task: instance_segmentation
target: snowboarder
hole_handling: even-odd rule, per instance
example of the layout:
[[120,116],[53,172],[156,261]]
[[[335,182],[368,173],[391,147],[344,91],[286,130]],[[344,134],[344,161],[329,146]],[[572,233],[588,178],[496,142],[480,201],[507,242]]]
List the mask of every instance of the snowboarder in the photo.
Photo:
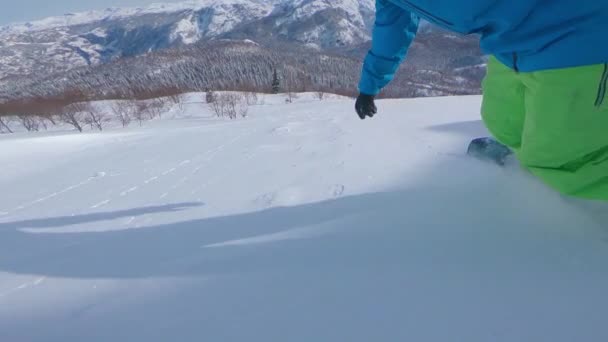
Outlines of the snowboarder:
[[489,55],[487,75],[483,83],[482,119],[496,140],[512,149],[522,166],[549,185],[564,194],[591,199],[608,200],[608,0],[468,0],[464,1],[432,0],[376,0],[376,16],[372,46],[364,62],[356,110],[361,119],[374,116],[378,112],[373,99],[392,79],[417,32],[421,18],[447,29],[465,34],[480,34],[482,51]]

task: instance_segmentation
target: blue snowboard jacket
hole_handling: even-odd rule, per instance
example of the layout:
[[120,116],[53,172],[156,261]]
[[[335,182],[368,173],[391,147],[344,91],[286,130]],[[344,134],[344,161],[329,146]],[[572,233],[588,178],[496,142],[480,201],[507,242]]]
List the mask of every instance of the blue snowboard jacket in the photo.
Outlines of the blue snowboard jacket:
[[608,62],[608,0],[376,0],[376,18],[373,34],[372,48],[365,59],[359,89],[362,94],[375,95],[392,80],[409,47],[417,32],[420,18],[424,19],[449,30],[465,34],[479,34],[481,38],[481,47],[484,53],[495,55],[501,62],[517,71],[527,72],[604,63]]

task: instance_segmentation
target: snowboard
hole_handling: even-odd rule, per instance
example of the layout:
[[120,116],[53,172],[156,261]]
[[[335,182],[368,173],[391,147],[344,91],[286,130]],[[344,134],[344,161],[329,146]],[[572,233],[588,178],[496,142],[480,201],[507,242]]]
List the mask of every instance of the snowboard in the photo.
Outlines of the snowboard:
[[495,163],[501,166],[504,166],[513,154],[513,151],[504,145],[492,138],[488,137],[483,137],[472,140],[468,148],[467,153],[468,155],[478,159]]

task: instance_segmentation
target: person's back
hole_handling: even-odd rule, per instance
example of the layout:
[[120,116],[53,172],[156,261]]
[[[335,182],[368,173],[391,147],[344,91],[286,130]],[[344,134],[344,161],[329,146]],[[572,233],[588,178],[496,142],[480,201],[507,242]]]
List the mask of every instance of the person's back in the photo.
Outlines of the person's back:
[[488,128],[499,141],[514,150],[520,162],[547,183],[563,193],[608,200],[608,83],[608,0],[460,0],[378,0],[372,47],[365,60],[359,88],[360,92],[356,107],[360,117],[373,116],[376,111],[373,99],[392,79],[416,34],[420,18],[457,32],[481,34],[481,48],[490,56],[487,78],[484,82],[483,118]]
[[[605,41],[608,34],[608,1],[604,0],[469,0],[455,1],[413,0],[424,6],[440,9],[443,5],[449,8],[446,12],[447,28],[464,33],[478,33],[482,35],[481,46],[486,53],[495,55],[500,61],[515,69],[523,71],[534,71],[594,64],[605,62],[608,55],[608,45]],[[392,0],[396,3],[402,0]]]

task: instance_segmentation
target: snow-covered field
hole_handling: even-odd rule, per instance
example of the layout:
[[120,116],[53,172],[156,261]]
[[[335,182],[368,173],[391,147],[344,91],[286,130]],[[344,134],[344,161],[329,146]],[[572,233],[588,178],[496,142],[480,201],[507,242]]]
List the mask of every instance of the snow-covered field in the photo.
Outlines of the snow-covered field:
[[515,167],[503,169],[462,156],[469,139],[487,134],[479,120],[480,97],[380,101],[380,115],[372,120],[358,121],[349,100],[314,101],[305,96],[289,106],[274,98],[250,110],[250,118],[233,121],[213,119],[203,104],[191,104],[176,118],[148,122],[142,128],[116,129],[101,133],[63,133],[0,135],[0,342],[62,341],[419,341],[527,341],[608,341],[608,206],[562,198]]

